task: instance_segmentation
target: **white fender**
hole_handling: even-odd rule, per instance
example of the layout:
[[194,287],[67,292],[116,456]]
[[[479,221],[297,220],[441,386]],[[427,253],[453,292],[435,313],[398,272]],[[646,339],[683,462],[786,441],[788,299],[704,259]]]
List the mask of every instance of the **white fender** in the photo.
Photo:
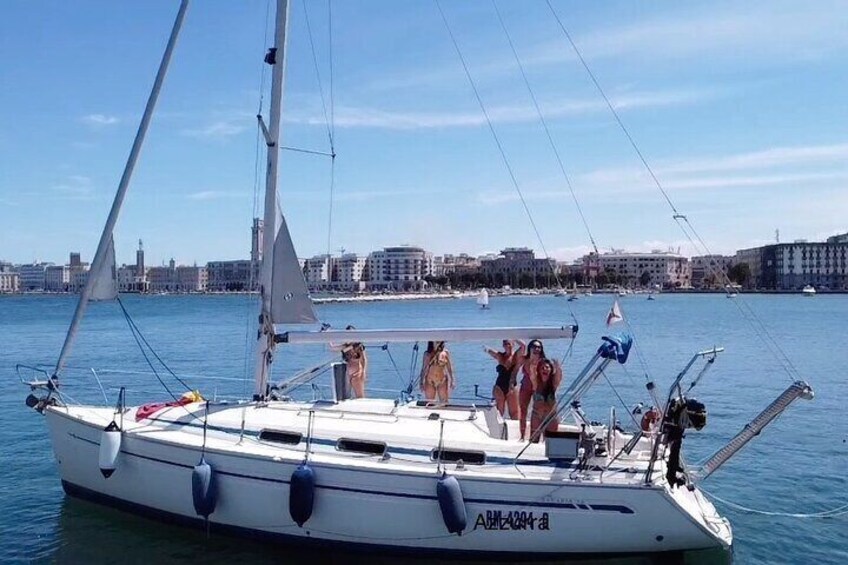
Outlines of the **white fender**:
[[122,433],[114,421],[104,429],[101,435],[99,450],[99,467],[101,472],[105,478],[109,478],[115,470],[117,465],[117,459],[120,452],[121,445]]

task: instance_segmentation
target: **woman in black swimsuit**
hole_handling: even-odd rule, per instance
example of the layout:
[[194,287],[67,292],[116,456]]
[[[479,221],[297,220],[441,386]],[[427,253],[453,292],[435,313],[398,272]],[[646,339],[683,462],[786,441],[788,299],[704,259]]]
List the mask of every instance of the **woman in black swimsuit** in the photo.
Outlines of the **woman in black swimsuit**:
[[493,394],[499,414],[504,417],[505,407],[509,407],[509,415],[510,419],[516,419],[518,414],[518,403],[517,392],[515,388],[515,378],[513,374],[514,354],[514,350],[512,342],[508,340],[503,340],[503,351],[498,351],[485,347],[485,351],[496,360],[498,364],[496,368],[497,374],[495,385],[493,388]]

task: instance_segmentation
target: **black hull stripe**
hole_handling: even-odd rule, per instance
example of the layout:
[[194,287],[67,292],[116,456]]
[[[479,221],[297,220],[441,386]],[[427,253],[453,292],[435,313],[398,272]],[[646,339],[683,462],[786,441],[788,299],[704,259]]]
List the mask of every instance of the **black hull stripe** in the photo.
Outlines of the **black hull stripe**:
[[[661,554],[669,556],[684,555],[683,551],[652,552],[651,554],[632,552],[602,552],[594,553],[562,552],[530,553],[525,550],[518,552],[504,552],[400,546],[374,543],[352,542],[325,539],[312,535],[300,536],[270,532],[210,522],[208,527],[210,532],[230,535],[306,549],[313,549],[321,551],[321,557],[327,557],[326,551],[338,551],[362,553],[370,553],[377,552],[388,555],[427,556],[436,556],[453,559],[476,559],[485,558],[491,560],[514,562],[519,554],[521,561],[548,560],[565,557],[572,559],[593,559],[651,556]],[[63,480],[62,485],[66,493],[70,496],[112,507],[161,521],[205,530],[207,525],[203,519],[185,516],[160,510],[147,506],[112,497]],[[304,531],[309,531],[308,524]]]

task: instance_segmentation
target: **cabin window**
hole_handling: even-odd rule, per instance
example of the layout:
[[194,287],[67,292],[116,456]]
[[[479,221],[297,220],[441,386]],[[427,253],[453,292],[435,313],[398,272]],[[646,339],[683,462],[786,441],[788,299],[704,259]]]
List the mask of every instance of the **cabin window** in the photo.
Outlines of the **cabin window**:
[[375,455],[383,455],[386,451],[387,447],[386,443],[363,440],[349,439],[340,439],[337,443],[336,448],[340,451],[344,451],[361,453]]
[[[486,457],[485,452],[475,451],[470,451],[450,449],[443,449],[441,452],[441,462],[457,462],[461,460],[466,464],[483,465],[485,462]],[[440,453],[438,449],[433,449],[431,453],[431,459],[438,462]]]
[[303,437],[301,433],[272,430],[262,430],[259,435],[259,439],[262,441],[266,441],[291,445],[296,445],[301,442]]

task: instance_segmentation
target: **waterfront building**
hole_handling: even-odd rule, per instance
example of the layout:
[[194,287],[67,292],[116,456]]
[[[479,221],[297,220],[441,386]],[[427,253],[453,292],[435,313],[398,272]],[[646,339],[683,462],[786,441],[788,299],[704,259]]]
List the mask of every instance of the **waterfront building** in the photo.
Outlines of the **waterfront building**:
[[207,268],[203,266],[176,266],[174,259],[170,259],[169,266],[153,267],[148,270],[149,291],[154,292],[202,292],[207,290],[208,276]]
[[31,291],[41,291],[45,290],[45,273],[48,266],[52,266],[52,263],[35,262],[37,263],[25,264],[16,267],[19,274],[19,280],[20,290],[24,292]]
[[19,277],[19,273],[10,270],[6,270],[0,265],[0,294],[11,293],[15,293],[20,291]]
[[80,293],[84,288],[88,279],[89,271],[88,265],[84,265],[69,269],[69,291],[76,293]]
[[694,256],[690,259],[691,269],[691,286],[696,289],[719,289],[724,288],[728,281],[727,274],[729,269],[736,263],[736,256],[726,256],[713,254],[713,255]]
[[457,255],[448,254],[444,255],[442,259],[441,274],[437,272],[434,265],[434,276],[449,276],[452,274],[459,276],[467,274],[473,274],[479,271],[481,264],[481,260],[477,257],[472,256],[466,253],[461,253]]
[[326,254],[320,254],[305,260],[304,274],[308,287],[312,290],[316,290],[325,288],[331,280],[332,270],[332,259],[330,255]]
[[614,272],[626,286],[644,286],[668,288],[690,287],[691,275],[689,259],[676,253],[655,250],[648,253],[630,253],[622,251],[617,251],[598,255],[598,264],[602,272]]
[[89,264],[81,261],[81,256],[79,252],[70,252],[69,257],[68,290],[72,292],[81,292],[85,285],[88,275]]
[[511,247],[502,250],[498,256],[482,258],[480,262],[480,272],[491,286],[498,286],[509,285],[515,287],[531,287],[542,286],[549,287],[554,285],[556,280],[557,264],[554,259],[536,258],[533,250],[525,247],[517,248]]
[[[148,291],[147,270],[139,270],[138,264],[133,265],[123,265],[116,269],[116,277],[119,292],[135,292],[142,293]],[[137,274],[141,271],[141,275]]]
[[367,257],[358,255],[353,253],[347,253],[333,260],[331,287],[336,290],[349,291],[359,291],[364,289],[365,284],[363,280],[363,276],[366,270]]
[[338,257],[333,257],[327,254],[317,255],[306,260],[303,268],[304,276],[310,291],[324,291],[328,290],[352,292],[364,290],[365,285],[363,277],[367,272],[367,258],[353,253],[348,253]]
[[433,273],[433,255],[422,248],[409,245],[402,245],[393,247],[387,247],[379,251],[375,251],[370,254],[367,261],[367,269],[369,274],[368,287],[373,290],[423,290],[427,284],[424,279]]
[[46,268],[45,275],[44,289],[49,292],[68,292],[70,288],[70,268],[66,265],[51,265]]
[[233,260],[229,261],[209,261],[206,266],[208,279],[207,290],[218,292],[231,291],[258,290],[259,278],[258,268],[259,264],[251,260]]
[[751,272],[751,282],[746,286],[772,290],[800,290],[808,284],[820,290],[848,290],[848,233],[831,236],[823,242],[809,242],[801,239],[790,243],[778,243],[737,251],[736,261],[747,263]]

